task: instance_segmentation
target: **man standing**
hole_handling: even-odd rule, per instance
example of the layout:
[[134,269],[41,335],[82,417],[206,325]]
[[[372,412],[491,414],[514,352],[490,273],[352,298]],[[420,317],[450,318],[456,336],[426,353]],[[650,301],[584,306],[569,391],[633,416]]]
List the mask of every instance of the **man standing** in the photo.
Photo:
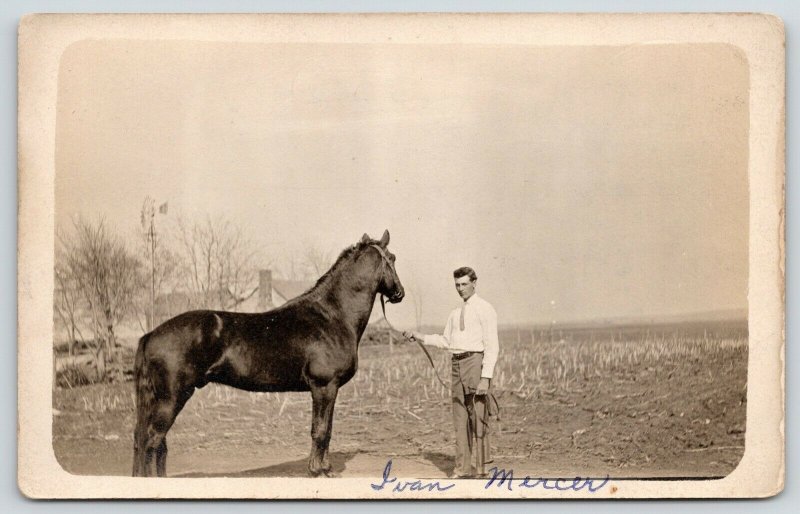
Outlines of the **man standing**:
[[[496,312],[490,304],[475,293],[477,276],[474,270],[464,266],[454,271],[455,288],[464,302],[450,313],[442,335],[426,335],[412,331],[403,333],[410,340],[418,340],[427,345],[450,350],[452,362],[452,373],[451,390],[456,449],[454,477],[485,476],[485,464],[490,461],[488,432],[487,397],[499,351]],[[473,452],[477,455],[477,469],[472,468]],[[472,446],[475,439],[478,446]]]

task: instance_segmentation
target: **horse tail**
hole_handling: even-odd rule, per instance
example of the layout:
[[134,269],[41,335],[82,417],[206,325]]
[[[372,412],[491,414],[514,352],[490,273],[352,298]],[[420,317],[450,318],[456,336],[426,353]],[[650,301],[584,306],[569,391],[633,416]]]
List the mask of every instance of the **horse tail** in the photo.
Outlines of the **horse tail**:
[[145,476],[145,459],[149,420],[155,401],[155,388],[147,366],[147,360],[145,356],[146,346],[152,334],[148,333],[140,338],[134,362],[134,373],[136,400],[136,424],[134,435],[133,476]]

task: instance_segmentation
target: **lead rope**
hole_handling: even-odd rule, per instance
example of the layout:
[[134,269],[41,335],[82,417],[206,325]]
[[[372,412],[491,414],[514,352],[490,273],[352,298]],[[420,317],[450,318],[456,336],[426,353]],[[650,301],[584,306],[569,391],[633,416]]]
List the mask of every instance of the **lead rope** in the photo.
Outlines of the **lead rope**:
[[[473,446],[474,451],[472,452],[475,456],[475,469],[482,477],[485,473],[485,458],[483,442],[487,434],[489,424],[486,418],[489,416],[488,407],[488,401],[484,405],[483,419],[478,419],[475,407],[475,394],[471,394],[472,412],[472,417],[475,421],[474,426],[470,420]],[[437,379],[442,386],[447,388],[447,386],[441,378],[430,354],[423,344],[417,339],[413,337],[413,341],[417,343],[426,356],[432,368]],[[391,323],[386,315],[384,294],[380,294],[380,299],[383,317],[388,327],[395,332],[399,332]],[[497,421],[500,421],[500,409],[498,401],[492,392],[488,392],[486,396],[495,404]],[[483,424],[483,438],[479,438],[477,432],[477,423]]]
[[[437,379],[442,386],[446,388],[448,387],[438,373],[438,371],[430,354],[423,344],[415,338],[412,340],[417,343],[417,344],[426,356],[432,368]],[[495,415],[498,421],[500,421],[500,408],[498,400],[492,392],[488,392],[487,395],[489,397],[490,401],[494,403],[496,411]],[[380,297],[383,317],[390,329],[399,332],[391,323],[386,316],[384,296],[382,293]],[[484,415],[488,416],[488,404],[486,405],[487,411]],[[485,420],[481,420],[485,425],[488,424]],[[473,396],[473,409],[474,407],[474,394]]]
[[[447,384],[443,381],[439,374],[435,364],[430,354],[423,344],[415,338],[413,339],[424,353],[426,356],[431,366],[438,381],[443,387],[448,388]],[[402,332],[398,331],[391,323],[386,315],[384,294],[380,294],[380,299],[383,317],[390,329],[394,331],[402,334]],[[499,403],[492,392],[488,392],[487,395],[494,404],[496,409],[496,417],[499,422],[500,419],[500,408]],[[382,249],[376,245],[371,245],[377,249],[382,259],[380,270],[375,270],[378,272],[382,272],[388,261]],[[485,410],[486,408],[485,416],[488,416],[488,401]],[[480,421],[487,426],[488,424],[485,419]],[[473,413],[474,411],[474,394],[473,396]]]
[[[446,388],[448,387],[442,379],[438,373],[438,371],[430,354],[423,344],[418,340],[415,338],[413,339],[422,350],[426,356],[431,366],[438,381],[442,386]],[[384,294],[381,294],[380,298],[381,302],[382,311],[384,319],[391,330],[394,330],[395,332],[399,332],[389,321],[386,315],[385,308]]]

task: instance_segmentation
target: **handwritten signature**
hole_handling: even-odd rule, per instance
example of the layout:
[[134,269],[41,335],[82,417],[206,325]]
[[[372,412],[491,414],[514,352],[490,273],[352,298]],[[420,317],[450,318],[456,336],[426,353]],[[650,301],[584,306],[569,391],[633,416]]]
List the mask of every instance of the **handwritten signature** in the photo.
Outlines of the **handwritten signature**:
[[[610,479],[607,475],[602,481],[596,484],[594,479],[577,477],[571,480],[561,479],[546,479],[542,478],[534,479],[526,475],[523,479],[516,479],[520,482],[515,486],[523,488],[532,488],[539,487],[550,490],[567,491],[579,491],[585,488],[592,494],[608,484]],[[487,481],[484,488],[488,489],[496,483],[498,489],[507,482],[507,490],[512,491],[514,479],[513,470],[498,469],[496,466],[489,470],[491,476]]]
[[[526,476],[522,478],[515,479],[513,470],[494,467],[490,471],[483,488],[488,489],[494,485],[499,489],[505,484],[508,491],[513,491],[513,487],[524,488],[534,488],[538,487],[549,490],[568,491],[580,491],[584,489],[591,493],[595,493],[609,483],[610,479],[608,475],[602,480],[577,477],[571,480],[563,479],[555,479],[533,478]],[[379,491],[386,489],[394,492],[415,491],[438,492],[446,491],[455,487],[456,483],[443,483],[439,481],[426,482],[421,480],[401,481],[396,477],[391,476],[393,460],[389,459],[383,471],[383,481],[379,484],[371,483],[372,490]]]
[[392,492],[402,492],[406,490],[411,491],[420,491],[441,492],[452,488],[457,484],[453,483],[445,485],[438,481],[430,482],[427,483],[420,480],[410,481],[398,481],[398,477],[391,477],[392,459],[389,459],[385,467],[383,473],[383,482],[380,484],[371,484],[372,489],[378,491],[383,490],[385,486],[397,482],[392,489]]

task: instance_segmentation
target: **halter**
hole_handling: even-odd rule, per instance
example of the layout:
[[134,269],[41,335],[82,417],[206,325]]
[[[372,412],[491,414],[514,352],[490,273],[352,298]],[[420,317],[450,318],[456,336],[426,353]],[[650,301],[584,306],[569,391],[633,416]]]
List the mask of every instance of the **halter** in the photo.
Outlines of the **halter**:
[[382,263],[381,272],[384,265],[388,265],[390,269],[394,272],[396,277],[396,271],[392,265],[389,259],[385,249],[378,244],[372,243],[368,246],[374,247],[378,251],[382,258]]
[[[394,275],[395,278],[397,278],[397,274],[396,270],[389,259],[385,249],[381,246],[372,242],[369,246],[373,247],[378,251],[382,258],[381,267],[376,270],[376,274],[383,272],[387,265]],[[383,306],[384,297],[384,293],[381,293],[381,301]]]

